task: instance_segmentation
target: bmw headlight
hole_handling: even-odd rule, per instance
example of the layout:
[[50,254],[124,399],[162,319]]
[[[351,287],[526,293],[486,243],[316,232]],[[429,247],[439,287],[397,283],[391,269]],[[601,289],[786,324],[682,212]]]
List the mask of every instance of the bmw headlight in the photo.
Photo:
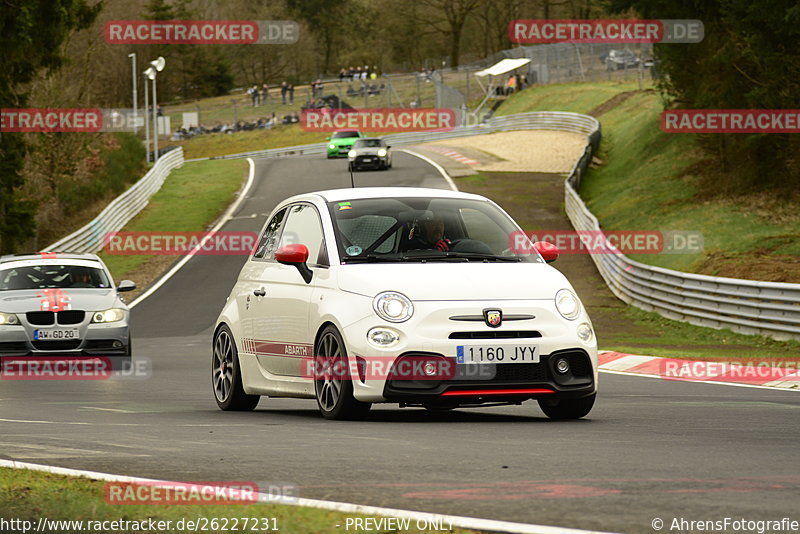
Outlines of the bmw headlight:
[[125,316],[125,310],[117,308],[113,308],[107,310],[95,312],[92,317],[91,323],[107,323],[119,321],[123,320]]
[[20,323],[18,317],[14,314],[0,312],[0,325],[19,325]]
[[373,308],[376,314],[381,318],[387,321],[397,323],[407,321],[413,314],[414,310],[412,302],[404,295],[398,292],[384,292],[377,295],[373,301]]
[[557,292],[555,298],[555,304],[558,311],[563,317],[569,320],[575,320],[580,315],[581,309],[581,305],[577,296],[571,291],[567,289],[562,289]]
[[336,145],[334,144],[330,144],[329,147],[331,149],[336,149]]
[[348,157],[352,159],[355,158],[357,154],[355,150],[350,150],[348,153]]
[[377,151],[377,155],[380,157],[385,157],[387,154],[387,150],[382,148]]

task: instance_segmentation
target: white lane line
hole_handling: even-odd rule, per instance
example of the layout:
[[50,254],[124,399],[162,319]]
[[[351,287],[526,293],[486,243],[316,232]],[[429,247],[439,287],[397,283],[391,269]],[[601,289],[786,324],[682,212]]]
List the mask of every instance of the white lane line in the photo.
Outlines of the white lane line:
[[16,423],[35,424],[53,424],[76,425],[91,425],[91,423],[83,422],[63,422],[53,421],[31,420],[19,420],[0,418],[0,422]]
[[748,388],[763,389],[774,391],[787,391],[800,392],[800,388],[793,388],[769,386],[718,381],[693,380],[689,379],[673,378],[666,378],[661,376],[621,371],[611,370],[599,368],[599,372],[604,373],[627,376],[662,380],[672,382],[693,383],[698,384],[731,386]]
[[[515,534],[606,534],[601,532],[543,525],[529,524],[413,511],[320,500],[271,495],[259,493],[259,502],[274,504],[307,507],[350,513],[414,519],[433,521],[437,521],[441,524],[449,523],[452,527]],[[61,475],[82,477],[104,481],[174,485],[180,482],[126,476],[21,462],[10,460],[0,460],[0,467],[5,467],[38,471]]]
[[[154,284],[146,290],[127,306],[131,309],[151,295],[173,276],[211,239],[211,235],[206,235],[206,237]],[[247,181],[238,198],[231,204],[226,212],[218,221],[209,232],[216,232],[227,222],[231,219],[233,214],[246,197],[254,181],[254,175],[255,165],[252,158],[248,158],[249,168],[249,173]]]
[[105,411],[117,413],[126,413],[128,414],[139,413],[128,410],[123,409],[107,408],[87,406],[81,406],[80,408],[84,409],[101,411]]
[[452,179],[443,167],[431,159],[423,155],[408,149],[401,149],[400,152],[404,152],[419,158],[425,161],[434,167],[443,177],[453,191],[459,191],[456,185]]

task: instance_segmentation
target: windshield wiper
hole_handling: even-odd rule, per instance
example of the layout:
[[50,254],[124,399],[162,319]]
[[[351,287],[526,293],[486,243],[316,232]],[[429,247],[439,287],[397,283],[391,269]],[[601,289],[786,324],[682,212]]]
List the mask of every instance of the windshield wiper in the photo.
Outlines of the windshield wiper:
[[380,256],[373,254],[368,254],[363,256],[354,256],[343,259],[342,261],[346,263],[362,263],[395,262],[402,262],[410,260],[405,256]]
[[475,253],[457,252],[446,252],[440,255],[423,255],[407,256],[409,259],[427,261],[449,261],[454,260],[471,261],[469,260],[484,261],[520,262],[522,260],[518,257],[513,257],[499,256],[488,254]]

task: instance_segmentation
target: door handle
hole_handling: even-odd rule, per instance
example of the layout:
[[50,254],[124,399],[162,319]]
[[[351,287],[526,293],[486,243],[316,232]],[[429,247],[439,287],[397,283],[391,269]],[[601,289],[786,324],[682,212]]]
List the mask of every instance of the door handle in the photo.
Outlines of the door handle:
[[253,291],[253,293],[255,296],[262,297],[266,295],[266,292],[264,288],[260,288],[262,289],[257,289]]

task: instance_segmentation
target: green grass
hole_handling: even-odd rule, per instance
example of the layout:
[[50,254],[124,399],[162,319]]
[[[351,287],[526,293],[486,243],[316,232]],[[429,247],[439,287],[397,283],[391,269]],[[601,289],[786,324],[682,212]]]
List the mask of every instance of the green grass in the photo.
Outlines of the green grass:
[[325,141],[330,134],[322,132],[307,132],[301,129],[299,124],[280,125],[270,130],[261,130],[243,131],[229,134],[219,133],[200,135],[187,140],[171,143],[183,146],[186,159],[211,157],[306,144],[321,143]]
[[[214,160],[188,163],[172,172],[162,187],[151,199],[147,207],[122,229],[126,232],[149,232],[202,231],[228,207],[244,179],[247,166],[246,160]],[[115,279],[122,279],[125,274],[140,266],[153,256],[147,255],[119,255],[102,252],[101,256],[108,266]]]
[[496,114],[500,116],[533,111],[563,111],[581,113],[588,113],[619,93],[639,90],[638,82],[615,81],[611,82],[556,84],[533,87],[513,95],[498,109]]
[[671,269],[698,272],[701,263],[710,255],[717,253],[732,254],[754,252],[782,255],[800,256],[800,217],[779,218],[753,210],[752,206],[740,200],[725,198],[707,198],[699,195],[701,174],[705,169],[693,135],[663,133],[659,128],[659,115],[663,107],[657,94],[643,93],[635,95],[601,117],[604,135],[600,157],[605,164],[590,171],[580,191],[581,196],[606,229],[626,230],[697,231],[703,233],[705,252],[700,254],[651,254],[630,256],[635,260]]
[[[214,519],[229,518],[229,529],[233,526],[232,520],[240,518],[239,530],[245,518],[273,518],[278,532],[299,533],[339,533],[345,530],[345,522],[348,517],[365,517],[357,514],[349,514],[296,506],[264,504],[222,505],[117,505],[107,503],[104,498],[104,482],[18,469],[0,468],[0,518],[32,521],[34,529],[41,516],[50,520],[112,521],[118,520],[141,521],[149,519],[171,521],[171,528],[162,532],[196,532],[192,529],[176,527],[180,520]],[[83,528],[97,532],[118,533],[130,533],[134,530],[109,528],[110,524],[102,529]],[[457,529],[449,531],[458,534],[466,534],[473,531]],[[359,532],[395,532],[393,531],[361,530]],[[75,530],[59,529],[59,532],[71,532]],[[221,530],[213,529],[207,531],[216,532]]]

